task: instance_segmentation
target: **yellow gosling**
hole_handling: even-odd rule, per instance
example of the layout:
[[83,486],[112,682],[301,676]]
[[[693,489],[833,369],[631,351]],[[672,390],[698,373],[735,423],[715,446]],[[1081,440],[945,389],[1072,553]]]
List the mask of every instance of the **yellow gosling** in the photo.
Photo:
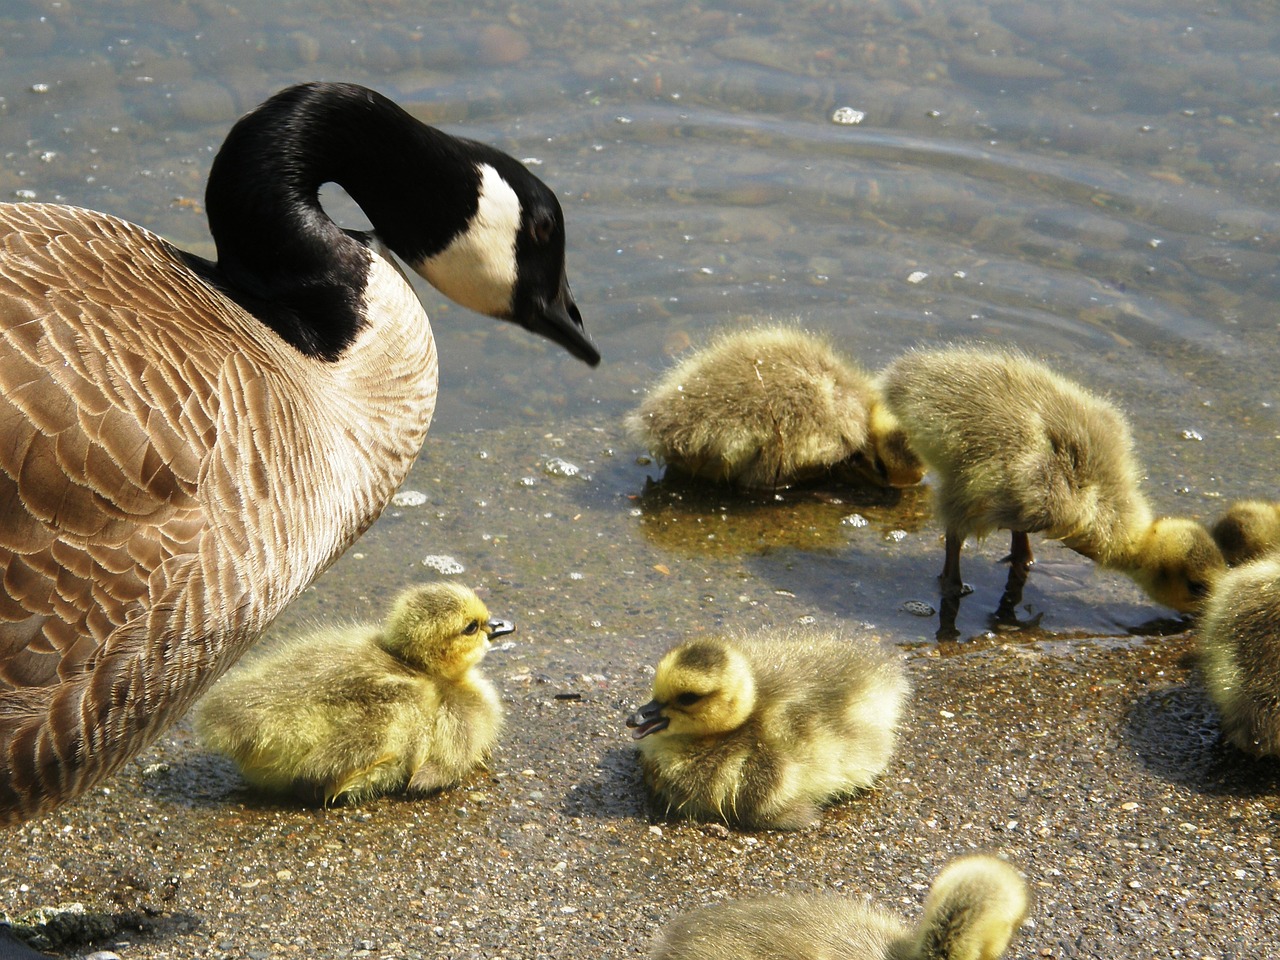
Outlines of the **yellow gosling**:
[[799,484],[827,480],[883,486],[908,486],[919,482],[924,471],[889,412],[880,404],[877,386],[867,373],[835,351],[827,338],[790,326],[767,326],[726,333],[673,368],[656,384],[627,422],[628,431],[671,469],[701,479],[748,489],[773,490]]
[[833,895],[785,895],[730,902],[693,910],[668,924],[652,954],[652,960],[995,960],[1005,954],[1011,940],[1028,915],[1029,899],[1027,885],[1019,873],[1007,864],[988,856],[972,856],[952,861],[937,877],[926,901],[921,922],[913,929],[893,912],[873,904]]
[[213,687],[197,708],[196,728],[210,748],[233,758],[248,781],[270,792],[292,792],[308,800],[356,802],[390,792],[425,794],[455,783],[488,758],[501,726],[501,708],[496,691],[477,669],[493,637],[511,632],[511,624],[491,618],[485,605],[472,590],[447,581],[406,590],[395,602],[383,627],[364,625],[330,629],[275,645],[271,651],[232,671]]
[[892,364],[883,375],[884,402],[906,432],[912,447],[935,476],[935,501],[947,532],[947,551],[943,574],[944,591],[960,593],[959,553],[965,538],[1004,529],[1012,532],[1011,561],[1023,574],[1033,561],[1028,534],[1037,532],[1135,580],[1154,600],[1184,613],[1196,610],[1226,565],[1208,530],[1192,519],[1155,517],[1139,487],[1141,475],[1127,421],[1114,405],[1019,353],[979,347],[911,351]]
[[1205,608],[1199,639],[1201,676],[1220,713],[1224,738],[1242,751],[1258,756],[1280,755],[1280,555],[1272,555],[1234,568],[1222,577]]
[[629,717],[654,811],[658,814],[721,822],[746,829],[798,829],[817,822],[821,805],[872,786],[889,761],[908,684],[900,657],[875,642],[845,637],[830,631],[798,629],[764,631],[749,638],[692,640],[667,651],[656,669],[651,700]]

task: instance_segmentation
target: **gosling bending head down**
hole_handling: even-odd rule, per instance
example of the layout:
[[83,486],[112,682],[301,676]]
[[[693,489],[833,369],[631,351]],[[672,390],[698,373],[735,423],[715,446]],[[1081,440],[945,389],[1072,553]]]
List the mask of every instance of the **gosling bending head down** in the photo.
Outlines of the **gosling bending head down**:
[[1027,915],[1029,898],[1026,883],[1014,868],[988,856],[971,856],[952,861],[936,878],[924,906],[922,921],[913,929],[883,907],[832,895],[785,895],[730,902],[701,908],[682,915],[668,925],[652,954],[652,960],[921,960],[994,960],[1002,956]]
[[511,624],[490,618],[487,608],[472,590],[448,581],[408,589],[396,599],[384,625],[333,628],[280,644],[225,676],[198,705],[196,727],[210,748],[232,757],[250,783],[274,792],[293,792],[307,799],[357,801],[388,792],[428,793],[456,782],[488,757],[501,726],[501,708],[495,691],[476,669],[490,645],[490,637],[511,632]]
[[942,578],[945,590],[957,595],[961,589],[959,555],[964,538],[1006,528],[1012,535],[1010,584],[1033,563],[1028,533],[1054,538],[1105,567],[1130,575],[1154,600],[1185,613],[1197,609],[1225,564],[1208,531],[1192,519],[1155,517],[1139,487],[1141,473],[1126,420],[1112,404],[1019,353],[974,347],[911,351],[892,364],[883,376],[885,403],[904,428],[912,446],[935,476],[935,500],[947,530],[947,551]]
[[906,486],[918,483],[924,471],[881,401],[870,375],[836,352],[827,338],[788,326],[767,326],[725,333],[665,374],[627,421],[629,432],[670,468],[698,478],[749,489],[771,490],[824,479],[882,486]]
[[899,716],[908,686],[900,658],[877,643],[813,629],[763,632],[750,638],[693,640],[673,648],[661,659],[654,677],[652,699],[627,718],[639,748],[643,772],[654,812],[727,823],[748,829],[798,829],[818,820],[820,806],[844,795],[870,788],[885,768],[893,750]]

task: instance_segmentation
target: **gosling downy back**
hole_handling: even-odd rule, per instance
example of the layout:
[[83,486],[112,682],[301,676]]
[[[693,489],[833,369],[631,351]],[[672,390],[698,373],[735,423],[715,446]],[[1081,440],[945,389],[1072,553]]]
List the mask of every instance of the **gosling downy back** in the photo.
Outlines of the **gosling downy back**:
[[1232,503],[1211,529],[1212,536],[1220,548],[1227,563],[1233,566],[1254,560],[1280,548],[1280,503],[1260,500],[1245,500]]
[[892,422],[884,413],[874,422],[870,416],[879,398],[871,376],[835,351],[828,338],[793,327],[775,325],[725,332],[681,362],[658,381],[626,423],[631,434],[669,467],[703,479],[751,489],[770,490],[825,478],[848,481],[855,478],[880,484],[917,482],[921,474],[898,434],[886,437],[880,445],[891,462],[881,463],[873,427],[892,432]]
[[[0,820],[10,824],[53,807],[103,779],[178,717],[304,587],[373,522],[411,466],[427,430],[436,396],[436,354],[426,316],[387,248],[462,301],[549,336],[589,363],[598,361],[565,282],[563,219],[553,193],[516,161],[494,149],[429,128],[374,91],[348,84],[310,84],[283,91],[237,123],[214,162],[205,201],[219,258],[215,264],[175,248],[146,230],[105,214],[46,204],[0,204],[0,486]],[[369,215],[374,233],[344,232],[319,207],[317,188],[328,180],[341,183]]]

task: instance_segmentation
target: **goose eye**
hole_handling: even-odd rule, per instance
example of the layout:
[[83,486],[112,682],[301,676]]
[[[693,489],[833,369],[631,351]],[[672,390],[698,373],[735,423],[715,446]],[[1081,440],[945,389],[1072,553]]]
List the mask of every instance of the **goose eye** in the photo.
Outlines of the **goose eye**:
[[554,219],[550,214],[542,213],[534,216],[529,227],[530,234],[538,244],[545,244],[549,242],[554,231]]
[[463,635],[472,635],[476,633],[480,626],[479,621],[472,619],[463,630]]
[[1191,581],[1188,584],[1188,589],[1191,596],[1197,598],[1201,598],[1205,596],[1209,593],[1209,587],[1205,582]]
[[694,692],[686,692],[679,695],[676,699],[676,703],[681,706],[687,707],[692,705],[702,698],[702,695]]

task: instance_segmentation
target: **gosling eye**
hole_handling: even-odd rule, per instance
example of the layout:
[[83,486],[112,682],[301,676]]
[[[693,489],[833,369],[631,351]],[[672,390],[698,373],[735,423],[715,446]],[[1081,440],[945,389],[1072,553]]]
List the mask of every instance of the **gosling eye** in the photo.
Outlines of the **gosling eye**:
[[676,699],[676,702],[679,706],[686,707],[690,706],[699,701],[703,695],[691,691],[680,694]]
[[1200,581],[1189,581],[1187,585],[1190,595],[1198,599],[1206,596],[1209,592],[1209,587],[1207,583]]
[[465,635],[469,636],[475,634],[480,627],[480,622],[474,618],[467,625],[462,632]]

